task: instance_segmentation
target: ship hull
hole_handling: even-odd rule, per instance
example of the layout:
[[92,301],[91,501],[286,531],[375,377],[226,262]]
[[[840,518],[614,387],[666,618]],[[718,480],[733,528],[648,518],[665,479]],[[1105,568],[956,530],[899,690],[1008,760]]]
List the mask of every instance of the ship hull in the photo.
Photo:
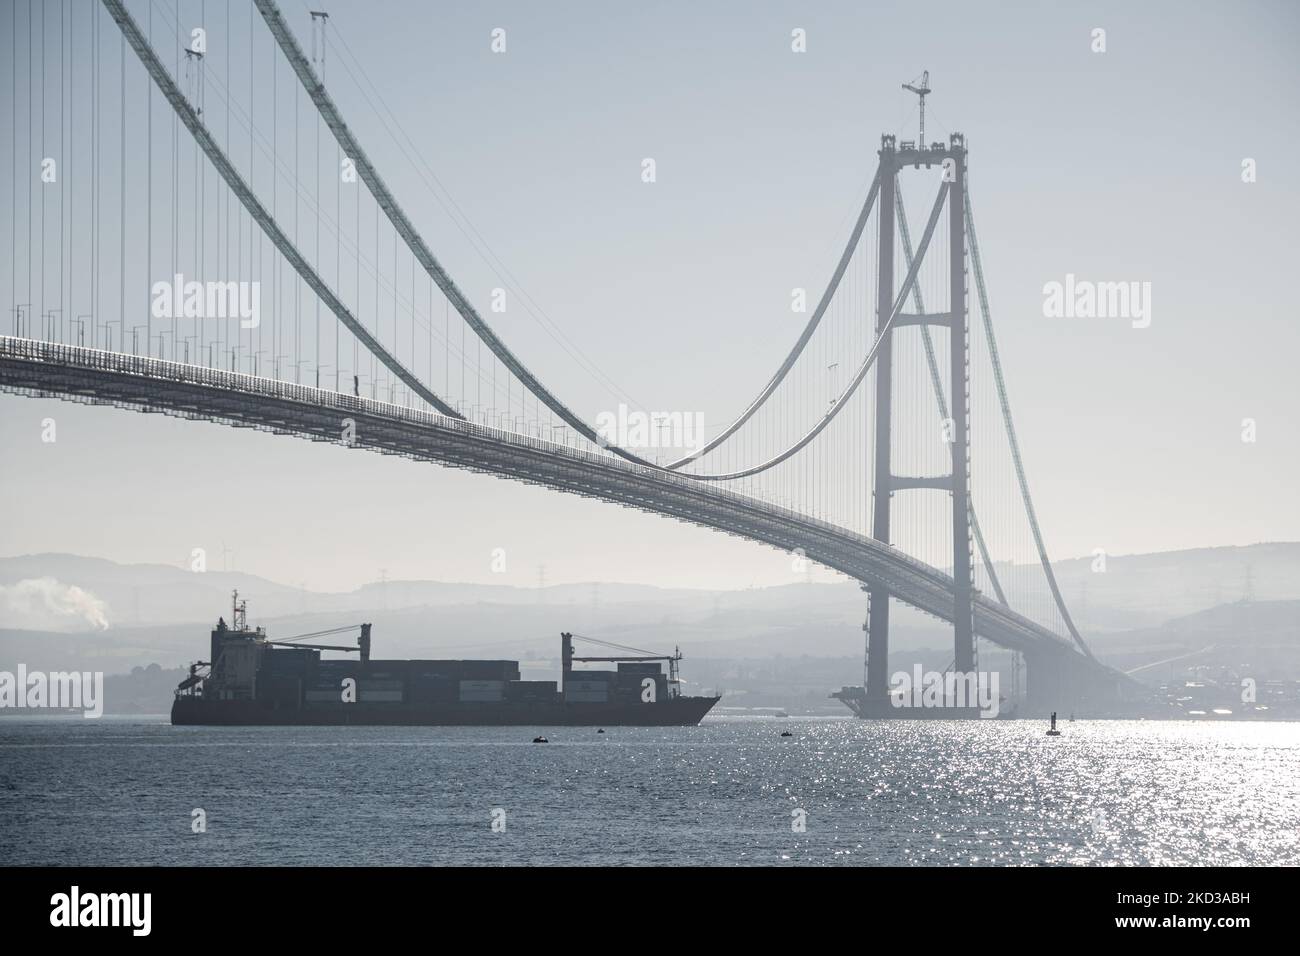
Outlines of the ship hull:
[[718,701],[719,697],[678,697],[654,703],[578,703],[509,701],[476,703],[466,702],[408,706],[367,705],[359,703],[281,709],[272,702],[206,700],[200,697],[176,696],[171,711],[172,725],[227,726],[648,726],[696,726]]

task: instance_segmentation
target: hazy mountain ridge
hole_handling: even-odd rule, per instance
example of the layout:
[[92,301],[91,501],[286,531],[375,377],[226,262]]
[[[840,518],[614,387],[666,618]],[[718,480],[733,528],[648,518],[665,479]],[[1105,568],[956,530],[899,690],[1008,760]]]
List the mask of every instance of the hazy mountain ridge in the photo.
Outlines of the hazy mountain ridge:
[[[747,590],[712,591],[617,583],[558,584],[540,589],[491,584],[423,581],[372,582],[345,592],[317,592],[236,571],[193,572],[184,567],[156,564],[120,564],[107,559],[63,554],[34,554],[0,559],[0,628],[88,630],[95,626],[88,620],[82,629],[21,620],[9,598],[19,582],[52,578],[61,585],[78,587],[104,604],[108,627],[178,623],[206,618],[229,604],[231,590],[237,587],[257,614],[268,618],[372,609],[483,603],[525,605],[539,603],[583,606],[641,601],[692,610],[722,608],[784,609],[800,588],[816,588],[817,604],[838,609],[861,608],[865,602],[856,583],[796,584]],[[1094,570],[1095,556],[1055,562],[1054,569],[1073,613],[1098,631],[1146,626],[1236,600],[1249,590],[1256,601],[1300,599],[1300,543],[1264,543],[1146,554],[1106,556],[1103,570]],[[1008,576],[1011,565],[997,564],[999,575]]]
[[[348,592],[312,592],[239,572],[189,570],[157,564],[123,565],[105,559],[59,554],[0,558],[0,667],[91,667],[112,673],[155,662],[172,667],[201,657],[217,615],[229,615],[230,591],[236,587],[249,604],[250,620],[278,638],[364,620],[375,624],[375,654],[382,657],[489,656],[547,659],[555,655],[559,631],[568,630],[658,650],[680,644],[689,658],[800,656],[861,657],[865,597],[855,583],[794,583],[777,587],[720,592],[630,584],[566,584],[537,589],[503,585],[418,581],[373,582]],[[1300,615],[1279,602],[1300,601],[1300,542],[1108,557],[1105,571],[1093,571],[1093,558],[1072,559],[1056,566],[1065,595],[1084,632],[1104,653],[1125,655],[1140,648],[1183,647],[1222,639],[1240,626],[1230,608],[1248,587],[1260,612],[1276,616],[1268,631],[1278,642],[1295,644]],[[897,649],[944,648],[951,638],[948,627],[907,607],[895,614],[892,646]],[[43,603],[76,594],[81,606],[97,608],[107,629],[93,618]]]
[[1300,599],[1300,542],[1271,542],[1245,546],[1229,546],[1132,555],[1106,555],[1103,571],[1094,571],[1095,557],[1070,559],[1052,564],[1071,612],[1089,624],[1091,631],[1115,630],[1156,625],[1170,619],[1233,602],[1249,595],[1255,601],[1282,601]]

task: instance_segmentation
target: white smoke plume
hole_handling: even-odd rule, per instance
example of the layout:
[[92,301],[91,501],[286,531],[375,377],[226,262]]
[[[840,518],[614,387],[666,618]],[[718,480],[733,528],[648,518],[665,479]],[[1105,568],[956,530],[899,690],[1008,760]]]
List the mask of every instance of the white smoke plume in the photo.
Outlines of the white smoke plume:
[[0,585],[0,628],[63,631],[83,630],[88,626],[102,631],[109,627],[106,604],[92,593],[47,576],[21,580],[12,585]]

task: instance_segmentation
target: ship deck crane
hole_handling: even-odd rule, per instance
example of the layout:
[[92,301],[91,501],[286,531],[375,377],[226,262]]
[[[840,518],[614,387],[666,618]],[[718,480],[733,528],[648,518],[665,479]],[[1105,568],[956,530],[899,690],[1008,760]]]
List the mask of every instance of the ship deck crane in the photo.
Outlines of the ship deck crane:
[[[566,674],[570,672],[572,663],[601,662],[615,662],[656,661],[667,662],[669,666],[668,684],[675,695],[681,682],[678,672],[678,665],[682,658],[679,646],[674,648],[674,653],[670,655],[657,655],[650,651],[562,631],[563,670]],[[576,638],[595,645],[612,649],[636,652],[630,655],[574,656],[571,640]]]
[[[265,640],[266,645],[289,646],[317,650],[352,652],[359,652],[364,663],[369,660],[371,641],[371,623],[360,623],[307,633],[280,640]],[[346,633],[360,628],[357,646],[345,646],[310,643],[300,643],[308,639]]]

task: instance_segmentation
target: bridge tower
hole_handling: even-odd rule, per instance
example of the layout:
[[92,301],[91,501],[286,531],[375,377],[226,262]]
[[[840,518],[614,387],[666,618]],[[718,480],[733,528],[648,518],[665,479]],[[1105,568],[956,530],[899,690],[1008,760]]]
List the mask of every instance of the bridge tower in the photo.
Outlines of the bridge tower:
[[[885,331],[876,363],[875,434],[872,537],[890,544],[891,505],[894,492],[911,489],[948,489],[952,502],[952,541],[954,588],[954,670],[963,674],[975,668],[972,591],[973,554],[969,512],[970,460],[969,437],[969,355],[966,268],[965,190],[966,151],[962,134],[953,133],[948,144],[898,143],[893,135],[882,136],[879,158],[879,199],[878,288],[875,332],[880,335],[895,306],[895,238],[897,234],[897,173],[908,167],[941,165],[948,188],[949,244],[949,311],[922,315],[900,312],[893,327],[923,324],[947,328],[950,338],[950,420],[942,424],[952,450],[950,473],[942,476],[904,476],[895,474],[892,465],[892,330]],[[868,711],[879,716],[888,713],[889,590],[882,586],[869,587],[866,694]]]

